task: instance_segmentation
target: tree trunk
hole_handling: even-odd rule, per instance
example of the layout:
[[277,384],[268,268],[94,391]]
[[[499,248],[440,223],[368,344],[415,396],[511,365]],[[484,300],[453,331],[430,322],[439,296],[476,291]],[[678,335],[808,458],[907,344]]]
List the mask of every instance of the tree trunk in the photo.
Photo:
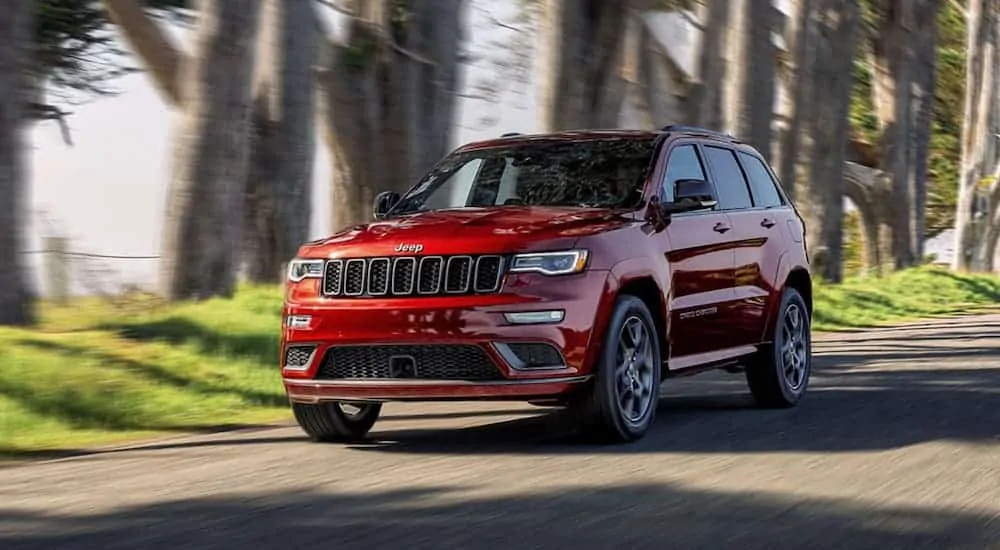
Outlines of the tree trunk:
[[791,103],[788,114],[788,125],[780,143],[780,177],[786,191],[793,200],[796,196],[797,178],[797,168],[800,163],[800,153],[803,122],[810,112],[809,102],[810,98],[810,71],[813,66],[813,61],[810,57],[814,51],[812,44],[814,38],[814,0],[799,0],[791,17],[792,24],[788,34],[790,53],[788,88]]
[[141,3],[137,0],[102,0],[110,19],[121,31],[126,41],[152,75],[153,84],[169,104],[175,106],[180,104],[183,87],[178,76],[182,66],[186,63],[185,56],[170,37],[146,14]]
[[916,256],[917,263],[923,263],[926,230],[925,223],[929,155],[936,75],[938,29],[937,18],[940,6],[940,0],[925,0],[924,5],[918,7],[916,14],[916,34],[919,38],[915,46],[914,63],[913,147],[911,159],[912,170],[910,172],[909,191],[913,199],[910,224],[911,229],[910,246]]
[[775,95],[775,72],[776,52],[771,36],[776,14],[770,0],[731,0],[728,49],[727,97],[725,101],[725,127],[727,132],[739,137],[757,149],[767,158],[771,159],[771,140]]
[[183,115],[176,130],[172,176],[168,193],[160,266],[162,292],[169,300],[231,295],[235,287],[243,210],[243,193],[246,182],[250,101],[255,38],[259,14],[259,2],[252,0],[201,0],[193,58],[182,66]]
[[702,7],[704,26],[699,42],[698,60],[696,80],[687,94],[684,107],[687,115],[686,120],[688,124],[721,131],[724,123],[722,113],[723,99],[727,70],[726,54],[728,33],[726,32],[730,15],[730,0],[715,0]]
[[[462,32],[455,28],[462,20],[464,1],[419,2],[420,13],[411,12],[404,23],[390,23],[389,13],[404,6],[386,0],[356,1],[349,23],[347,42],[343,45],[330,43],[324,48],[319,77],[319,114],[325,139],[334,161],[332,196],[333,230],[338,231],[369,220],[374,196],[381,190],[406,191],[427,168],[450,149],[457,88],[459,84],[458,55],[461,46]],[[427,117],[434,117],[433,123],[423,124]],[[424,65],[418,71],[411,64]]]
[[11,0],[4,6],[4,14],[0,19],[0,325],[26,325],[34,321],[35,316],[24,254],[28,180],[27,148],[25,139],[26,113],[25,107],[30,99],[28,76],[30,44],[30,33],[34,3],[27,0]]
[[554,131],[614,125],[621,105],[621,98],[614,91],[614,79],[621,78],[618,72],[631,2],[627,0],[612,2],[597,0],[545,0],[543,11],[540,75],[539,109],[540,127],[547,131]]
[[812,160],[811,174],[804,189],[806,193],[803,202],[811,258],[817,275],[830,282],[842,281],[842,265],[844,173],[849,125],[847,114],[849,107],[856,36],[860,18],[857,0],[817,0],[818,38],[816,45],[816,61],[812,77],[815,102],[810,123],[810,132],[813,137],[810,154]]
[[974,225],[974,208],[977,186],[984,173],[984,141],[993,137],[987,135],[988,112],[992,103],[994,80],[993,70],[997,44],[997,31],[996,27],[997,11],[1000,7],[1000,0],[968,0],[967,15],[967,44],[965,102],[961,143],[960,178],[956,208],[955,235],[955,255],[952,266],[955,270],[968,270],[974,266],[977,237]]
[[308,239],[311,217],[313,168],[315,153],[313,68],[319,43],[315,10],[311,2],[276,0],[265,0],[258,44],[258,58],[250,139],[250,161],[246,184],[246,235],[243,261],[250,281],[262,283],[279,282],[283,276],[283,265],[293,258],[299,246]]

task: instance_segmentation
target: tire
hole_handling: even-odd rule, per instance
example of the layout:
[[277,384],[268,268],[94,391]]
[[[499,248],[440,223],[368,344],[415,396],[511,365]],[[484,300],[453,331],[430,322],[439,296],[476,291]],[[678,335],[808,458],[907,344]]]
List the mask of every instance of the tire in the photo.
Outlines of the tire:
[[[763,345],[747,364],[745,374],[749,388],[758,406],[766,408],[788,408],[797,405],[807,391],[811,374],[811,324],[807,306],[799,291],[789,287],[784,289],[770,344]],[[799,324],[795,325],[795,317]]]
[[[596,367],[595,378],[582,393],[569,402],[568,411],[576,427],[585,438],[611,443],[623,443],[637,440],[643,437],[655,420],[661,380],[661,357],[660,342],[651,313],[643,301],[631,295],[623,295],[617,299],[607,332],[604,337],[600,362]],[[636,353],[626,358],[630,347],[637,347]],[[640,340],[636,346],[635,338]]]
[[[338,402],[323,402],[316,404],[310,404],[292,403],[294,415],[299,425],[312,441],[319,442],[345,442],[358,441],[364,438],[379,418],[382,407],[381,403],[354,405]],[[352,406],[358,408],[358,413],[351,413],[344,410],[344,405]]]

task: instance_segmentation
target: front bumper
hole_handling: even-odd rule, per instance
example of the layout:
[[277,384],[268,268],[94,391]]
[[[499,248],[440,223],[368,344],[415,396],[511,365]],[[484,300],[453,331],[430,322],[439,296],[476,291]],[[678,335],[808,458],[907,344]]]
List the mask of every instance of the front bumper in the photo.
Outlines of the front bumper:
[[396,380],[307,380],[283,379],[287,395],[292,402],[315,403],[322,401],[352,401],[356,402],[377,401],[435,401],[458,400],[529,400],[533,398],[548,398],[568,394],[590,379],[590,375],[528,380],[478,381]]
[[[352,401],[522,399],[554,397],[571,392],[589,380],[598,347],[591,344],[595,334],[601,334],[602,307],[608,289],[610,274],[605,271],[590,271],[562,278],[528,274],[509,277],[501,293],[458,297],[420,297],[405,299],[287,299],[284,316],[309,320],[295,328],[285,325],[282,337],[282,359],[288,347],[306,345],[314,347],[307,364],[294,368],[282,367],[285,390],[292,401],[312,403],[323,400]],[[324,365],[333,347],[426,346],[478,346],[500,374],[495,379],[459,380],[445,379],[369,377],[359,378],[332,376]],[[531,369],[511,358],[504,344],[548,344],[561,354],[561,364]],[[513,324],[503,314],[529,311],[563,311],[563,320],[557,323]],[[309,296],[302,289],[289,293],[290,298]]]

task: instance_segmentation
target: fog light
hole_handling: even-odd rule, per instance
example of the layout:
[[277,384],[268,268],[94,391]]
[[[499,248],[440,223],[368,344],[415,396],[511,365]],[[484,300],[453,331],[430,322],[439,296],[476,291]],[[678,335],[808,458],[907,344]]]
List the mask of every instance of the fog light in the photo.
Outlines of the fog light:
[[528,324],[551,323],[557,323],[563,321],[565,312],[562,310],[548,310],[544,311],[519,312],[509,313],[503,313],[507,322],[513,324]]
[[286,317],[286,326],[295,329],[307,329],[311,328],[311,316],[305,315],[293,315]]

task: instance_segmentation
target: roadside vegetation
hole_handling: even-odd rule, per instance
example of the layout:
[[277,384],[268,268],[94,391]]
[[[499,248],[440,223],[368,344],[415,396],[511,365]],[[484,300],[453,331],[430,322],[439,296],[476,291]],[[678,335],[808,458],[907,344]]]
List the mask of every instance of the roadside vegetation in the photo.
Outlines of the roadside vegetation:
[[[199,303],[167,304],[160,299],[136,294],[112,300],[80,299],[67,306],[42,305],[40,323],[32,329],[0,328],[0,457],[30,456],[128,440],[291,420],[277,372],[281,293],[273,286],[246,286],[232,299],[215,299]],[[898,272],[883,278],[853,278],[840,285],[818,285],[815,298],[817,330],[840,330],[898,322],[917,318],[966,312],[987,306],[1000,305],[1000,278],[987,275],[959,274],[943,269],[925,267]]]

